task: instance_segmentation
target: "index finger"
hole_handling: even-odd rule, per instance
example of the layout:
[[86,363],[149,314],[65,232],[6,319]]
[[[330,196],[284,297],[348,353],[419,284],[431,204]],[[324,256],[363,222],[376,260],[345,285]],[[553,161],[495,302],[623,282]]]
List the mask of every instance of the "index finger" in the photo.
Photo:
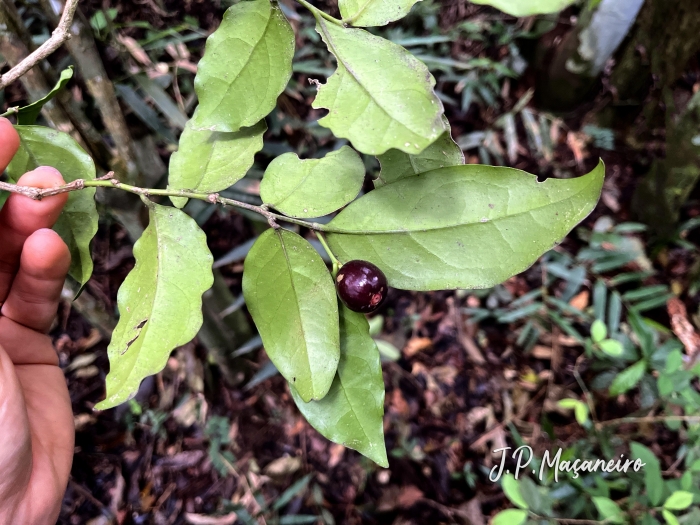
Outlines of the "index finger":
[[18,149],[20,144],[20,140],[18,135],[10,121],[4,118],[0,117],[0,174],[6,169]]

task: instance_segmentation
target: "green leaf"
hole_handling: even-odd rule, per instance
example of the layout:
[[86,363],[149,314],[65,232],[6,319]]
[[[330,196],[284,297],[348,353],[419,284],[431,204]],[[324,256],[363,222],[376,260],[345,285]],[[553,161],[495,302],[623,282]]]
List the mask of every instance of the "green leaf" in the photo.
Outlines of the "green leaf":
[[282,229],[270,229],[261,235],[251,249],[244,263],[243,292],[250,313],[258,329],[268,356],[288,382],[294,386],[302,399],[306,402],[322,399],[330,389],[337,370],[340,354],[338,308],[334,284],[324,262],[310,243],[295,233]]
[[422,0],[339,0],[339,7],[344,23],[355,26],[369,27],[372,26],[382,26],[399,19],[407,15],[414,4]]
[[615,396],[623,393],[633,388],[642,378],[646,370],[646,361],[641,360],[622,371],[615,377],[609,391],[611,396]]
[[377,157],[381,166],[381,171],[379,176],[374,182],[375,187],[379,187],[397,180],[443,167],[462,165],[466,162],[462,151],[452,138],[449,123],[446,118],[443,118],[446,130],[439,138],[419,154],[411,155],[399,150],[393,149]]
[[599,343],[604,340],[607,336],[607,328],[604,322],[597,318],[593,323],[591,327],[591,337],[595,343]]
[[353,202],[327,225],[327,239],[335,255],[342,261],[357,259],[370,261],[382,269],[392,287],[413,290],[429,290],[491,287],[526,269],[592,211],[599,197],[604,176],[604,169],[602,164],[584,177],[562,180],[550,179],[539,184],[534,176],[515,169],[474,165],[457,166],[432,171],[428,174],[405,178],[372,191]]
[[668,525],[679,525],[679,522],[675,515],[673,514],[669,511],[664,509],[663,511],[662,509],[662,514],[665,520]]
[[162,370],[172,350],[189,342],[197,333],[202,324],[202,294],[213,285],[212,263],[213,258],[207,246],[206,237],[195,221],[183,212],[174,208],[151,204],[149,208],[149,225],[134,246],[135,266],[118,291],[119,320],[108,349],[110,368],[106,381],[107,398],[95,407],[100,410],[113,407],[133,397],[143,379]]
[[290,390],[297,406],[309,423],[325,437],[330,440],[356,450],[385,468],[389,467],[384,443],[383,420],[385,391],[379,354],[376,344],[369,334],[369,325],[364,315],[353,312],[340,304],[340,359],[336,376],[327,395],[319,401],[304,402],[294,387],[290,385]]
[[689,491],[674,491],[666,500],[663,505],[664,508],[670,510],[685,510],[692,504],[693,500],[693,494]]
[[70,66],[61,72],[59,79],[53,89],[42,98],[26,106],[19,109],[17,115],[17,121],[19,125],[26,126],[34,125],[44,105],[45,105],[55,97],[65,86],[73,76],[73,66]]
[[518,507],[524,509],[528,509],[528,505],[521,494],[518,482],[512,474],[507,474],[503,477],[502,484],[502,489],[509,500]]
[[263,202],[289,216],[303,218],[320,217],[337,210],[353,200],[361,190],[365,175],[365,166],[359,155],[350,147],[344,146],[338,150],[332,152],[320,159],[300,160],[295,153],[286,153],[277,157],[269,164],[260,186],[260,194]]
[[624,516],[619,506],[615,502],[608,498],[604,497],[593,497],[592,499],[594,504],[599,512],[601,518],[610,523],[624,523]]
[[[197,192],[214,193],[227,188],[243,178],[253,164],[255,154],[263,148],[263,135],[268,127],[263,119],[255,125],[232,133],[201,130],[194,129],[190,120],[180,138],[178,151],[171,156],[168,189],[188,190]],[[170,199],[179,207],[183,207],[187,202],[186,198],[174,197]]]
[[349,139],[357,150],[367,154],[380,155],[393,148],[412,154],[420,153],[443,133],[444,125],[442,120],[443,106],[433,90],[435,80],[425,65],[403,48],[387,40],[360,29],[344,28],[319,18],[316,29],[336,59],[339,67],[324,85],[320,85],[313,107],[329,109],[329,114],[319,120],[319,124],[331,129],[335,136]]
[[[68,134],[41,126],[15,126],[21,141],[20,148],[7,169],[8,176],[13,181],[17,181],[25,172],[33,170],[40,166],[51,166],[59,170],[67,184],[77,179],[94,179],[96,175],[95,166],[90,156],[86,154],[74,139]],[[94,200],[95,188],[89,188],[78,191],[70,192],[67,203],[54,227],[67,245],[71,254],[71,264],[69,273],[82,287],[89,279],[94,269],[90,251],[90,242],[97,231],[99,218]]]
[[558,406],[567,409],[573,409],[575,417],[577,421],[580,425],[584,425],[588,420],[588,408],[587,404],[579,400],[573,399],[562,399],[558,401]]
[[584,425],[588,420],[589,412],[588,405],[583,402],[578,402],[574,409],[575,419],[580,425]]
[[540,14],[556,13],[564,9],[577,0],[471,0],[473,3],[483,5],[490,5],[506,13],[516,17],[522,17]]
[[652,506],[660,505],[663,493],[663,479],[661,475],[661,470],[659,460],[651,450],[645,446],[636,442],[631,442],[631,454],[632,458],[639,459],[646,465],[642,468],[644,472],[644,477],[647,495]]
[[491,525],[520,525],[526,521],[528,514],[526,510],[512,509],[507,509],[500,512],[494,516],[491,522]]
[[612,357],[618,357],[623,354],[624,350],[622,343],[616,340],[612,339],[603,339],[598,345],[603,352],[608,355]]
[[219,28],[208,38],[204,55],[199,64],[195,85],[200,104],[193,123],[194,128],[205,128],[211,131],[233,132],[256,124],[272,111],[276,104],[277,98],[284,90],[291,76],[294,50],[294,32],[280,9],[268,0],[243,1],[228,9]]

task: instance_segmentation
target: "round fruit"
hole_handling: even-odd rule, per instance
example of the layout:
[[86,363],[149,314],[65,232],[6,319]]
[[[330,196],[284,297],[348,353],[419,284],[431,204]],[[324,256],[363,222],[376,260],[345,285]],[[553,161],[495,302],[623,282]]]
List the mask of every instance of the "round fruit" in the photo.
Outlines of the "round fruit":
[[339,297],[348,308],[356,312],[369,313],[377,309],[385,299],[388,291],[387,280],[383,272],[375,265],[366,261],[354,260],[347,263],[340,268],[336,277],[336,286]]

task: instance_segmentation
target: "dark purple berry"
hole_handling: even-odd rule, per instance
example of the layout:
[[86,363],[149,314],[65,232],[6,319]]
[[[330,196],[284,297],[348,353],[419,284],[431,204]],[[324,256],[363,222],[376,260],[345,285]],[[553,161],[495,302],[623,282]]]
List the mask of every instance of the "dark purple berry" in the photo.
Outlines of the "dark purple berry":
[[387,280],[383,272],[375,265],[366,261],[354,260],[347,263],[340,268],[336,277],[336,286],[339,297],[348,308],[356,312],[367,313],[374,312],[383,302],[388,292]]

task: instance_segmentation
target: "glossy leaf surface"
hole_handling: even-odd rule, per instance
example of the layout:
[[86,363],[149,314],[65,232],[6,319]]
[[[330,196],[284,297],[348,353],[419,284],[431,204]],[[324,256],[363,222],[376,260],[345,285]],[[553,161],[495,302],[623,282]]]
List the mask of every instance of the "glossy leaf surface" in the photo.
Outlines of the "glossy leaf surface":
[[418,154],[439,137],[445,129],[442,119],[443,107],[432,89],[436,82],[425,65],[403,48],[387,40],[360,29],[343,28],[319,18],[316,28],[338,63],[337,71],[319,89],[313,108],[326,108],[330,112],[318,122],[328,128],[338,137],[347,138],[357,150],[367,154],[379,155],[393,148],[412,154]]
[[[79,179],[94,179],[96,175],[95,166],[91,158],[70,135],[42,126],[15,126],[21,141],[20,148],[7,169],[10,179],[16,181],[26,172],[41,166],[52,166],[60,172],[67,183]],[[88,281],[93,271],[93,264],[90,251],[90,243],[98,228],[98,216],[94,198],[96,189],[89,188],[78,191],[70,192],[67,202],[54,228],[66,243],[71,253],[71,263],[69,274],[82,285]]]
[[290,385],[290,390],[299,409],[309,423],[325,437],[332,441],[356,450],[374,461],[382,467],[388,467],[383,428],[384,401],[385,392],[379,353],[375,342],[369,334],[369,325],[364,315],[352,311],[340,304],[340,360],[337,373],[328,394],[320,401],[304,402],[294,388]]
[[212,286],[213,280],[212,268],[213,258],[206,244],[206,237],[195,221],[183,212],[174,208],[151,204],[149,212],[149,225],[134,246],[135,266],[118,291],[118,303],[120,318],[108,348],[110,371],[106,380],[106,399],[97,405],[98,409],[111,408],[135,396],[143,379],[162,370],[172,350],[189,342],[197,334],[202,323],[202,294]]
[[528,268],[541,255],[552,247],[593,210],[599,198],[604,177],[603,163],[587,175],[572,179],[549,179],[539,184],[535,176],[514,169],[474,165],[450,167],[403,179],[374,190],[353,202],[329,223],[327,239],[332,250],[341,262],[357,259],[371,261],[386,274],[390,286],[403,289],[426,290],[491,287]]
[[353,200],[362,188],[365,174],[365,167],[359,155],[350,147],[344,146],[338,150],[330,153],[320,159],[300,160],[295,153],[286,153],[274,159],[267,168],[260,187],[260,192],[263,202],[289,216],[304,218],[319,217],[335,211]]
[[276,104],[277,98],[285,88],[291,76],[294,50],[294,32],[280,9],[267,0],[253,0],[238,3],[227,10],[219,28],[208,38],[204,55],[198,66],[195,87],[200,104],[192,127],[213,131],[233,132],[256,124],[272,111]]
[[295,233],[282,229],[270,229],[261,235],[251,249],[244,263],[243,290],[246,303],[261,336],[266,352],[279,371],[296,389],[302,399],[307,402],[313,399],[322,399],[330,388],[337,369],[340,356],[338,310],[334,284],[324,262],[310,243]]

